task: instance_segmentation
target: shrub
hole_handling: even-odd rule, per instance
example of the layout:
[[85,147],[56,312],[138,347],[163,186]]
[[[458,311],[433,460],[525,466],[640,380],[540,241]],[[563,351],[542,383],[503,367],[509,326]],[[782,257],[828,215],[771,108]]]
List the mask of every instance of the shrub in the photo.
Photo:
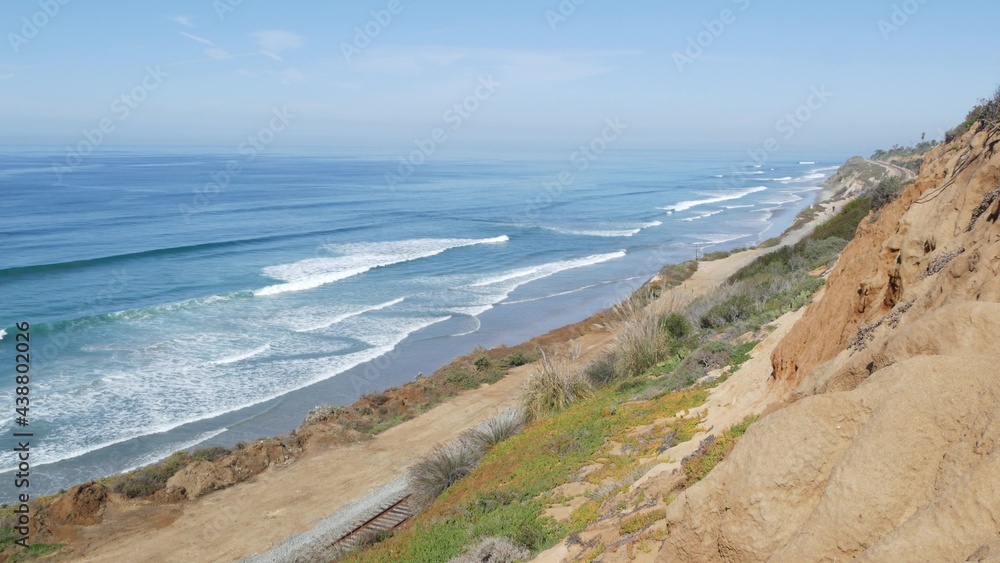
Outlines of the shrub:
[[508,356],[507,360],[507,364],[511,367],[515,367],[524,365],[534,360],[530,358],[523,353],[518,352]]
[[156,463],[116,477],[112,478],[109,485],[113,491],[130,499],[147,497],[164,488],[171,477],[192,461],[214,461],[230,453],[229,449],[222,447],[212,447],[195,450],[191,453],[182,451],[174,453],[166,459]]
[[506,538],[486,537],[464,554],[451,559],[449,563],[515,563],[527,560],[530,555],[530,551]]
[[839,213],[823,224],[818,226],[807,239],[811,241],[835,237],[849,241],[853,239],[862,219],[868,214],[871,208],[871,202],[870,198],[862,196],[847,204]]
[[750,318],[760,312],[760,308],[748,294],[738,293],[718,303],[710,309],[706,315],[701,318],[701,328],[708,329],[721,328],[734,322]]
[[207,461],[211,462],[221,458],[230,453],[229,449],[219,446],[212,447],[194,450],[191,455],[191,460],[203,461]]
[[483,355],[477,358],[474,362],[474,365],[477,371],[482,372],[491,368],[492,366],[491,360],[487,356]]
[[458,369],[455,369],[448,372],[445,376],[445,380],[447,384],[454,386],[460,389],[476,389],[481,383],[475,375],[466,371]]
[[890,176],[880,182],[866,194],[870,197],[872,210],[878,210],[894,200],[898,195],[902,188],[902,182],[900,178],[896,176]]
[[628,320],[622,324],[616,336],[616,358],[615,373],[620,377],[634,377],[642,374],[647,370],[668,358],[670,354],[671,338],[659,315],[647,309],[634,310]]
[[591,386],[580,371],[572,368],[565,364],[555,364],[543,354],[541,367],[531,373],[525,382],[522,392],[522,402],[527,416],[532,419],[537,419],[549,413],[561,411],[578,400],[589,395],[591,390]]
[[681,339],[685,338],[691,334],[692,328],[687,318],[679,313],[674,312],[662,319],[662,328],[675,339]]
[[432,453],[420,461],[410,469],[410,485],[415,495],[426,502],[431,501],[468,474],[477,466],[483,455],[483,450],[470,440],[459,440],[450,444],[437,446]]
[[487,450],[519,433],[523,429],[525,422],[524,410],[518,408],[513,408],[493,416],[469,432],[468,438],[482,450]]
[[588,364],[584,369],[584,376],[592,385],[599,386],[607,385],[617,378],[615,367],[617,363],[617,359],[616,355],[613,351],[609,351],[597,359]]
[[998,88],[991,99],[981,99],[979,103],[969,111],[964,122],[946,133],[945,140],[946,143],[951,143],[957,140],[963,135],[969,131],[975,123],[982,121],[994,126],[1000,125],[1000,86]]

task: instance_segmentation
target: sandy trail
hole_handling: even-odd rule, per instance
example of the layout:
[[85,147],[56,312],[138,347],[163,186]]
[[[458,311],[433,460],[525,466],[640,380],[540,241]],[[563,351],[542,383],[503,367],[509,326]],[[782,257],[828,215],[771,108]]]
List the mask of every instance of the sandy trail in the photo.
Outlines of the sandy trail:
[[[308,452],[288,467],[268,470],[250,481],[179,505],[152,505],[145,502],[114,501],[107,508],[102,524],[66,531],[67,547],[59,551],[56,560],[93,561],[166,562],[234,561],[275,548],[289,538],[308,531],[346,504],[361,499],[369,492],[399,477],[412,464],[439,444],[453,439],[494,413],[517,403],[520,385],[532,367],[523,365],[495,384],[464,393],[418,417],[390,429],[364,443]],[[668,306],[678,307],[714,288],[757,257],[785,245],[794,244],[833,214],[830,204],[804,227],[786,235],[778,247],[742,252],[721,260],[700,263],[696,275],[662,296]],[[596,329],[565,343],[569,345],[581,344],[581,363],[596,357],[614,339],[612,334]]]

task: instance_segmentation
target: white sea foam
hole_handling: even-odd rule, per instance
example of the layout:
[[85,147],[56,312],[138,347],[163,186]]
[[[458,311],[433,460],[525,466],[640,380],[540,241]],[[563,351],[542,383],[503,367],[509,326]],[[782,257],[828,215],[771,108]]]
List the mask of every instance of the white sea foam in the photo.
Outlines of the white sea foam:
[[716,210],[692,217],[681,219],[681,221],[690,222],[706,218],[722,213],[725,210]]
[[264,268],[263,275],[286,283],[268,286],[254,292],[254,296],[269,296],[278,294],[312,289],[361,274],[373,269],[434,256],[451,249],[475,245],[505,243],[510,239],[506,235],[489,239],[418,239],[388,242],[327,245],[326,251],[340,256],[305,259],[298,262]]
[[[60,437],[58,444],[41,444],[32,452],[38,466],[70,459],[144,436],[166,432],[187,424],[216,417],[265,402],[335,376],[364,363],[383,356],[412,334],[435,324],[448,320],[450,316],[416,318],[376,319],[358,335],[371,347],[346,355],[287,359],[248,366],[213,365],[178,362],[177,355],[169,351],[141,371],[127,369],[104,378],[99,386],[83,385],[50,394],[38,406],[38,416],[47,420],[53,427],[52,432]],[[0,430],[9,431],[10,422],[0,423]],[[9,471],[15,467],[1,467],[0,472]]]
[[798,163],[801,165],[812,165],[816,164],[816,162],[810,161],[803,161]]
[[250,350],[209,362],[210,365],[216,365],[214,366],[233,364],[267,353],[270,349],[270,345],[269,343],[252,350]]
[[340,323],[348,319],[356,317],[364,314],[389,308],[405,301],[405,297],[380,304],[341,314],[312,325],[293,329],[296,332],[302,333],[315,331],[324,329]]
[[780,206],[797,202],[804,199],[795,192],[782,192],[774,195],[781,197],[778,199],[770,199],[762,203]]
[[628,253],[624,250],[617,252],[590,256],[578,259],[558,261],[531,267],[521,268],[484,278],[455,289],[466,294],[461,299],[467,303],[472,300],[472,304],[456,307],[450,307],[449,310],[457,313],[477,316],[491,309],[497,304],[505,300],[516,289],[525,284],[551,276],[563,271],[590,266],[625,257]]
[[639,233],[644,229],[663,225],[660,220],[636,225],[626,225],[619,228],[613,228],[605,230],[597,229],[573,229],[557,227],[542,227],[542,229],[563,234],[582,236],[589,236],[613,238],[618,237],[631,237]]
[[712,233],[708,234],[688,235],[693,238],[709,244],[703,246],[712,246],[734,241],[753,236],[752,234],[728,233],[729,234],[719,233]]
[[785,184],[798,183],[813,182],[813,181],[825,178],[827,174],[820,172],[812,172],[807,175],[795,178],[788,177],[777,180]]
[[670,206],[659,208],[659,209],[670,212],[675,211],[685,211],[697,206],[733,200],[741,199],[749,195],[767,190],[768,188],[764,186],[757,187],[736,191],[713,194],[709,197],[705,199],[685,201]]
[[537,266],[517,269],[495,276],[488,277],[468,285],[468,287],[483,287],[516,280],[527,279],[531,281],[543,278],[562,271],[596,264],[623,257],[627,255],[625,249],[617,252],[590,256],[583,258],[553,262]]

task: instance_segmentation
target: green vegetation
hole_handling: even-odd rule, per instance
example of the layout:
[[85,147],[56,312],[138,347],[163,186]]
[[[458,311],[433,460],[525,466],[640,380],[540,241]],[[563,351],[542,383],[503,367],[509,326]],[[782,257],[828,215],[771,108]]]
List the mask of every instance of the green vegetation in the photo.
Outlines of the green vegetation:
[[[618,532],[629,537],[626,549],[648,552],[649,526],[665,517],[661,510],[649,510],[658,500],[622,495],[649,468],[640,464],[695,436],[700,419],[684,414],[705,402],[708,390],[748,360],[757,340],[748,336],[784,312],[802,306],[823,283],[809,272],[832,261],[850,240],[871,206],[869,198],[860,198],[799,243],[762,256],[733,276],[725,286],[680,311],[664,311],[651,301],[653,292],[645,287],[604,316],[617,333],[615,347],[579,371],[546,355],[522,390],[524,408],[530,423],[521,430],[519,422],[496,421],[488,439],[473,440],[475,432],[465,435],[458,443],[439,448],[418,470],[429,474],[428,507],[392,536],[366,550],[349,555],[348,562],[391,561],[444,562],[462,554],[478,554],[481,546],[501,541],[504,552],[522,549],[534,554],[582,530],[602,516],[630,509],[636,511],[621,522]],[[704,441],[696,453],[683,461],[686,485],[693,484],[709,473],[730,451],[755,418],[748,418],[716,439]],[[552,490],[580,479],[592,485],[588,500],[561,523],[544,516],[546,509],[569,501]],[[606,546],[590,545],[583,557],[596,558]],[[727,367],[718,378],[693,386],[708,373]],[[481,373],[493,367],[476,356],[472,360]]]
[[488,350],[479,348],[443,367],[429,377],[418,376],[416,380],[400,387],[383,392],[365,395],[348,407],[322,406],[314,410],[307,419],[307,424],[312,420],[322,420],[336,423],[365,434],[374,435],[410,419],[463,391],[494,383],[505,377],[511,368],[534,362],[540,358],[538,350],[529,344],[523,344],[513,348],[502,346]]
[[733,426],[717,439],[713,435],[705,439],[700,445],[698,450],[682,461],[682,467],[685,473],[684,487],[689,487],[702,479],[724,459],[726,458],[740,438],[744,435],[750,425],[758,419],[754,416],[745,419],[738,424]]
[[695,274],[698,268],[698,261],[689,261],[677,264],[670,264],[661,269],[657,276],[657,282],[649,284],[648,291],[639,290],[638,294],[644,294],[650,299],[654,299],[659,297],[665,289],[678,286]]
[[187,465],[195,461],[214,461],[230,454],[231,450],[221,447],[211,447],[187,452],[181,451],[173,454],[165,460],[133,471],[126,474],[105,479],[101,481],[112,490],[130,499],[147,497],[159,490],[164,489],[168,480]]
[[627,518],[620,526],[619,533],[624,536],[636,533],[644,529],[653,523],[666,517],[664,511],[650,511],[652,512],[639,513]]
[[872,156],[873,160],[888,162],[909,170],[915,174],[919,174],[924,160],[924,155],[940,143],[935,140],[930,141],[923,141],[911,147],[904,147],[899,145],[895,145],[890,149],[886,150],[882,149],[876,151]]
[[705,253],[700,260],[704,261],[714,261],[723,259],[735,254],[749,250],[750,250],[754,247],[741,247],[726,251],[720,251]]
[[1000,126],[1000,87],[998,87],[992,98],[986,99],[981,99],[979,103],[968,113],[964,122],[955,128],[947,132],[945,140],[946,143],[951,143],[966,133],[978,122],[983,122],[995,127]]
[[[638,445],[636,439],[627,437],[628,429],[638,424],[648,424],[702,404],[708,396],[704,390],[689,390],[668,395],[652,401],[633,402],[633,392],[604,387],[560,412],[537,420],[520,434],[496,446],[469,475],[449,488],[426,510],[390,538],[366,551],[350,555],[346,561],[383,561],[446,562],[487,537],[505,538],[535,554],[593,522],[598,517],[598,502],[584,504],[565,524],[542,518],[543,511],[555,500],[547,493],[559,485],[571,481],[577,472],[600,455],[607,439]],[[588,477],[592,481],[630,473],[635,467],[622,465],[608,468]],[[696,421],[679,423],[678,434],[684,439],[690,439]]]
[[21,548],[7,561],[10,563],[16,563],[26,561],[30,561],[56,552],[62,546],[55,544],[34,544],[25,549]]
[[819,227],[810,235],[795,245],[781,248],[759,258],[735,274],[722,288],[710,295],[696,301],[688,310],[688,316],[702,328],[712,330],[731,329],[737,332],[756,330],[783,314],[803,306],[822,285],[823,281],[811,275],[811,271],[833,261],[852,238],[860,222],[869,212],[871,205],[869,197],[855,199],[843,208],[840,213]]
[[870,200],[872,209],[877,211],[895,199],[899,194],[903,186],[902,180],[896,176],[890,176],[880,182],[872,189],[865,194]]

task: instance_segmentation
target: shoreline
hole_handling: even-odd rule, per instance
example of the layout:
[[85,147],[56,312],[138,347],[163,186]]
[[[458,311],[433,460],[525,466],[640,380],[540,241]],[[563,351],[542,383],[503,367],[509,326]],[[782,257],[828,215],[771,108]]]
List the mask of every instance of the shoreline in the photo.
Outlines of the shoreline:
[[[56,557],[78,560],[104,560],[116,557],[139,561],[162,561],[165,555],[198,561],[206,556],[200,547],[210,540],[215,549],[211,560],[235,560],[255,555],[266,558],[268,552],[312,531],[352,503],[362,501],[367,495],[404,474],[408,466],[428,453],[435,445],[449,441],[499,410],[518,403],[520,384],[534,366],[530,364],[513,368],[502,380],[446,399],[418,415],[376,434],[372,439],[348,445],[307,448],[293,463],[264,471],[249,480],[202,497],[178,503],[113,499],[108,503],[102,523],[78,530]],[[831,216],[836,189],[823,187],[814,204],[824,207],[805,226],[782,233],[779,245],[745,250],[716,261],[699,261],[698,271],[678,286],[665,289],[660,299],[668,298],[677,308],[723,283],[732,274],[761,255],[796,243]],[[603,312],[528,341],[526,345],[567,347],[579,345],[581,363],[585,363],[603,351],[615,339],[613,334],[594,324]],[[246,532],[238,538],[219,538],[216,531],[238,527]],[[366,459],[365,468],[358,467],[356,459]],[[134,559],[139,552],[145,559]]]

